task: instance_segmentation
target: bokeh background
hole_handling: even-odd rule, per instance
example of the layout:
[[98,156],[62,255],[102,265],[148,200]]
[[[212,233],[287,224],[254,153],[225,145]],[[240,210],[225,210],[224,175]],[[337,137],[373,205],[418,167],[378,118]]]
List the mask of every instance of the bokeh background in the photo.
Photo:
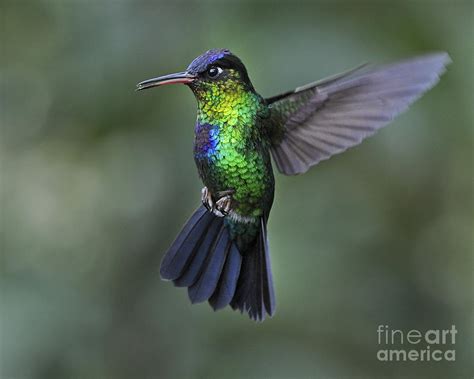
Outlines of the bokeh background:
[[[200,2],[40,0],[0,1],[1,169],[1,378],[324,378],[472,377],[473,307],[473,72],[473,1],[351,1],[302,3],[228,2]],[[190,91],[181,85],[139,93],[133,91],[137,81],[184,69],[195,56],[212,47],[228,47],[242,58],[258,91],[266,97],[366,62],[385,62],[433,50],[447,50],[454,62],[438,85],[395,122],[362,145],[317,166],[301,177],[277,177],[276,197],[269,228],[278,307],[275,317],[259,325],[228,309],[215,313],[205,304],[191,307],[185,291],[159,279],[159,260],[199,201],[201,185],[191,156],[196,103]],[[381,323],[401,330],[447,328],[454,324],[458,330],[456,362],[378,363],[377,326]]]

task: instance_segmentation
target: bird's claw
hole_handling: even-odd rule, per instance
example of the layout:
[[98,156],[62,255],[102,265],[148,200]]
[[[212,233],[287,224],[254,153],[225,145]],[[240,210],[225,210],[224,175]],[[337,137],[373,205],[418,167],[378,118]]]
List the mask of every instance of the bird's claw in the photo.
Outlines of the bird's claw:
[[207,187],[203,187],[201,191],[201,199],[202,203],[206,208],[209,212],[213,213],[213,211],[215,207],[215,205],[211,195]]
[[212,196],[207,187],[204,187],[201,192],[201,199],[203,204],[209,212],[213,213],[216,217],[224,217],[228,215],[232,209],[232,195],[234,192],[234,190],[229,190],[217,192],[217,201],[214,202]]
[[[231,195],[225,195],[217,200],[216,203],[216,208],[214,214],[218,215],[220,217],[222,217],[227,216],[230,212],[231,211],[232,199]],[[218,212],[223,216],[221,216],[216,213]]]

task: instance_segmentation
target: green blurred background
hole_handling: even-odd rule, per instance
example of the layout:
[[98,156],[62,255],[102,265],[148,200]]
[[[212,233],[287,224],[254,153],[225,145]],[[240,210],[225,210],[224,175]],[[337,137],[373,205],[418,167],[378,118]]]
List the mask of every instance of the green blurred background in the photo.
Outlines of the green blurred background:
[[[1,124],[1,378],[323,378],[473,377],[473,187],[473,1],[400,2],[350,1],[305,3],[102,1],[58,0],[2,1],[0,6]],[[438,85],[395,122],[362,145],[322,163],[300,178],[277,175],[276,199],[268,226],[278,306],[276,316],[259,325],[228,309],[215,313],[206,304],[191,306],[185,290],[159,280],[159,260],[199,201],[201,185],[191,156],[196,103],[189,89],[179,85],[141,93],[133,92],[137,81],[184,69],[195,56],[212,47],[228,47],[244,60],[256,88],[265,97],[352,67],[366,61],[385,62],[433,50],[447,50],[454,61]],[[456,363],[381,363],[376,360],[378,324],[405,330],[458,327]]]

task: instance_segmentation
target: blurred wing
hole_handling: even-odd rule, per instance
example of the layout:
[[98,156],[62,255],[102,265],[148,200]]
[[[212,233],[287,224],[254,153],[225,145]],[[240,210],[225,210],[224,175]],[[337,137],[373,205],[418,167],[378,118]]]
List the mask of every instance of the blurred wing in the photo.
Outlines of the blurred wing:
[[360,143],[364,139],[372,135],[379,129],[386,125],[397,115],[407,109],[409,105],[437,83],[450,59],[446,53],[436,53],[403,61],[390,65],[378,67],[363,66],[327,79],[300,87],[295,90],[267,99],[272,115],[272,124],[278,126],[272,138],[271,153],[280,172],[290,175],[306,172],[309,168],[317,163]]

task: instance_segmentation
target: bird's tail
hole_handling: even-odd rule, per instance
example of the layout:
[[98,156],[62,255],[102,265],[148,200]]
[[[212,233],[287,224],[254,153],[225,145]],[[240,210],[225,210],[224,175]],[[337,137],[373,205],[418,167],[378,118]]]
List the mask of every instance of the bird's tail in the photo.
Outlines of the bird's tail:
[[260,217],[260,228],[258,236],[249,249],[243,254],[241,270],[235,293],[230,305],[234,310],[238,309],[242,312],[247,312],[252,319],[258,321],[263,321],[266,314],[273,316],[275,309],[275,300],[267,237],[266,226],[266,220]]
[[266,314],[273,316],[275,309],[275,303],[266,231],[266,223],[264,219],[260,219],[260,229],[257,239],[244,251],[240,251],[236,243],[232,240],[228,229],[223,218],[216,217],[202,206],[194,212],[162,260],[160,272],[163,279],[172,280],[177,287],[188,287],[188,294],[192,303],[199,303],[207,300],[214,310],[223,308],[230,304],[233,309],[238,309],[242,312],[247,312],[252,319],[263,322]]

